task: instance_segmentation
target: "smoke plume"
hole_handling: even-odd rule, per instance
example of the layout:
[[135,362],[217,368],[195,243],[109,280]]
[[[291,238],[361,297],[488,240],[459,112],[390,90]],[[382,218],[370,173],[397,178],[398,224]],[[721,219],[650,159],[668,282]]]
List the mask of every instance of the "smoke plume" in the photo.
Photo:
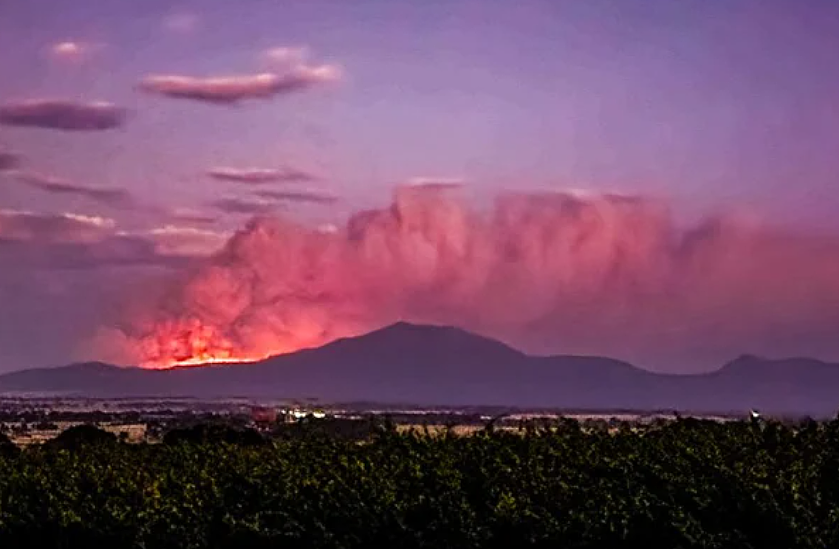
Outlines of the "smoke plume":
[[399,188],[390,207],[355,213],[342,229],[327,231],[308,228],[286,219],[257,217],[228,241],[225,247],[198,268],[161,287],[156,300],[146,292],[120,323],[102,331],[98,339],[113,360],[162,367],[176,362],[248,359],[319,345],[339,337],[353,335],[400,320],[455,325],[501,339],[531,353],[607,354],[674,372],[712,365],[746,352],[769,354],[817,354],[825,358],[839,358],[839,243],[836,239],[794,235],[734,216],[714,216],[684,230],[676,223],[666,205],[643,197],[568,194],[511,194],[500,196],[487,212],[463,206],[451,189],[413,185]]

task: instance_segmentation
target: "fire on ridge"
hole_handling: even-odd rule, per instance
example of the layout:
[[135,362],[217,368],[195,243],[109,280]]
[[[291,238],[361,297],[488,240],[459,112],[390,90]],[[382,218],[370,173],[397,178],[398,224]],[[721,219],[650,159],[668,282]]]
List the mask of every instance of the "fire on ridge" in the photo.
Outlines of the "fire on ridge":
[[[147,292],[130,292],[115,326],[103,326],[88,348],[95,359],[155,368],[225,362],[247,362],[320,345],[399,320],[455,326],[491,336],[532,354],[597,354],[665,364],[688,349],[699,349],[695,363],[724,360],[748,347],[764,354],[793,355],[815,348],[836,351],[834,332],[839,306],[839,240],[804,237],[742,216],[721,213],[683,227],[656,198],[566,193],[503,195],[489,211],[476,210],[438,187],[398,188],[390,207],[354,213],[343,227],[325,232],[283,217],[255,217],[220,250],[187,271],[159,280]],[[789,332],[799,334],[792,346]]]
[[256,362],[275,355],[290,352],[295,349],[286,349],[279,346],[273,350],[255,354],[238,351],[231,340],[223,335],[218,329],[197,319],[191,319],[183,322],[165,322],[157,325],[154,330],[154,334],[145,339],[144,346],[145,356],[153,356],[158,358],[142,361],[139,366],[149,369],[166,369],[187,366],[202,366],[216,364],[230,364]]

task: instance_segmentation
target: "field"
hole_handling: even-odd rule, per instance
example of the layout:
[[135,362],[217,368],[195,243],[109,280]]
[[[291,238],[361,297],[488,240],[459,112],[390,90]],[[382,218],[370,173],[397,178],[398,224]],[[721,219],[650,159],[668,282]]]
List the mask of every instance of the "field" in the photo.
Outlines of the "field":
[[442,428],[429,433],[400,429],[389,423],[373,424],[367,433],[324,430],[325,423],[295,426],[271,437],[218,425],[171,431],[160,444],[127,443],[93,428],[22,450],[6,445],[0,451],[0,547],[219,548],[223,547],[362,548],[539,548],[543,547],[748,548],[822,548],[839,546],[839,421],[787,425],[763,420],[728,422],[682,419],[670,422],[585,429],[577,421],[565,420],[548,429],[531,425],[521,431],[472,429],[469,437]]

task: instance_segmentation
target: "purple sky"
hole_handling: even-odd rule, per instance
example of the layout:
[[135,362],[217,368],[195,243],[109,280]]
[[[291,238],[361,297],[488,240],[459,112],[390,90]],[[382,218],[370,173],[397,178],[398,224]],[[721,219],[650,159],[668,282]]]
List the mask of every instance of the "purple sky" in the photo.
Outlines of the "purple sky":
[[[125,112],[116,127],[99,131],[65,131],[14,123],[0,124],[0,150],[19,157],[20,172],[0,173],[0,209],[109,217],[134,230],[150,230],[165,223],[150,213],[153,208],[188,208],[216,216],[221,199],[231,211],[230,199],[253,200],[254,186],[208,175],[214,168],[311,171],[318,180],[282,183],[291,190],[308,189],[340,198],[336,201],[289,201],[290,213],[307,221],[339,223],[351,212],[388,203],[393,185],[419,177],[463,178],[471,194],[485,200],[502,189],[615,191],[664,197],[686,217],[721,208],[752,211],[791,226],[838,232],[839,71],[834,60],[839,47],[839,4],[832,0],[531,0],[356,0],[207,0],[175,3],[161,0],[62,1],[60,0],[0,1],[0,104],[15,106],[34,98],[86,104],[102,100]],[[305,47],[307,68],[328,67],[340,75],[263,98],[224,102],[179,98],[141,86],[152,74],[204,78],[277,72],[280,62],[265,53],[277,47]],[[43,187],[54,183],[129,191],[133,207]],[[45,298],[18,292],[15,311],[27,311],[32,326]],[[247,214],[223,215],[214,228],[231,230],[241,225]],[[43,351],[37,361],[59,360],[58,354]],[[24,266],[16,266],[18,282],[28,277]],[[32,183],[32,173],[42,176],[41,187]]]
[[[177,4],[159,1],[68,2],[33,0],[0,4],[0,99],[47,97],[110,101],[131,111],[124,129],[71,137],[56,132],[0,127],[0,141],[25,155],[38,170],[79,182],[125,187],[148,201],[191,204],[228,189],[207,181],[202,174],[210,165],[298,165],[324,172],[331,188],[352,204],[381,203],[394,183],[419,175],[467,177],[476,189],[573,187],[666,193],[687,206],[736,201],[785,218],[828,224],[839,203],[835,185],[839,84],[833,56],[839,49],[839,7],[829,0],[647,1],[476,1],[358,2],[215,0]],[[314,60],[341,65],[345,76],[339,84],[231,108],[138,94],[136,84],[147,74],[171,73],[198,76],[256,73],[271,68],[261,56],[265,49],[281,46],[307,46]],[[44,50],[65,40],[94,46],[79,60],[49,59]],[[45,205],[43,196],[22,191],[3,192],[6,206],[67,208],[66,202]]]

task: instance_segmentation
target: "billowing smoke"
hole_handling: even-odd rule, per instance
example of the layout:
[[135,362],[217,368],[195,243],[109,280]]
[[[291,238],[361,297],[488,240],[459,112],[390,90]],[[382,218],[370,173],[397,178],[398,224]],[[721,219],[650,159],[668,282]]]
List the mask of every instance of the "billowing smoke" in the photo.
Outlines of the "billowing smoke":
[[839,356],[839,243],[835,239],[793,235],[737,217],[717,216],[685,229],[676,224],[666,205],[644,198],[613,195],[586,196],[572,193],[502,195],[487,212],[465,207],[451,189],[434,186],[399,187],[391,207],[356,213],[341,230],[315,230],[281,218],[255,218],[204,264],[161,288],[155,299],[146,292],[120,325],[102,331],[98,343],[122,361],[157,366],[192,360],[249,359],[314,346],[401,320],[454,325],[499,338],[531,353],[605,354],[661,369],[683,372],[700,364],[708,367],[745,352],[781,355],[809,354],[831,359]]

